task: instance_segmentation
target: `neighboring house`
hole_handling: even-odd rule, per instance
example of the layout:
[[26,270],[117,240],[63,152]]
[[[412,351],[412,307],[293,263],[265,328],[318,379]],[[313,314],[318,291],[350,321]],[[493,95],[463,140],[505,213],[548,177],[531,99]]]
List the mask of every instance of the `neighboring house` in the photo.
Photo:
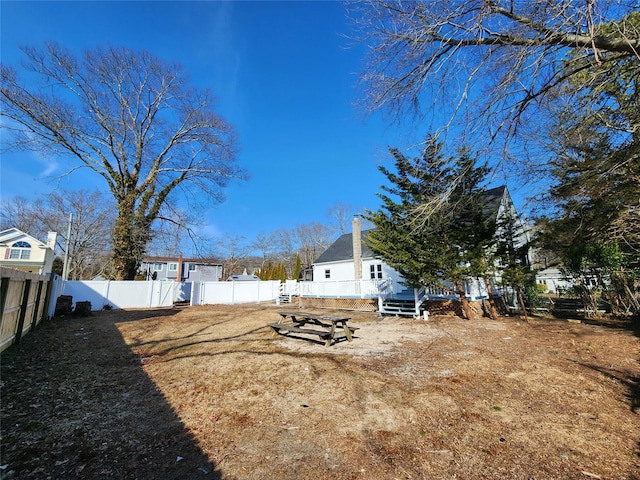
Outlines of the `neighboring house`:
[[558,268],[547,268],[537,272],[536,277],[536,281],[537,283],[546,287],[546,293],[555,294],[562,294],[569,291],[575,285],[571,278],[566,275]]
[[184,258],[180,257],[146,257],[141,264],[140,271],[146,274],[146,278],[164,281],[191,282],[214,281],[219,281],[222,276],[222,265],[219,261],[211,259],[198,259]]
[[[313,282],[334,281],[343,281],[361,279],[392,279],[394,286],[393,291],[397,292],[406,287],[400,286],[402,278],[398,272],[380,259],[376,258],[366,244],[366,239],[371,230],[360,231],[360,220],[354,217],[352,234],[343,234],[319,257],[313,265]],[[487,191],[485,195],[487,212],[494,214],[498,220],[510,214],[517,219],[517,213],[506,187],[502,186]],[[526,226],[519,220],[515,220],[519,222],[518,229],[521,233],[519,243],[523,244],[527,242]]]
[[48,232],[46,243],[39,240],[15,228],[10,228],[0,232],[0,266],[43,275],[50,275],[53,263],[55,246],[57,238],[57,232]]

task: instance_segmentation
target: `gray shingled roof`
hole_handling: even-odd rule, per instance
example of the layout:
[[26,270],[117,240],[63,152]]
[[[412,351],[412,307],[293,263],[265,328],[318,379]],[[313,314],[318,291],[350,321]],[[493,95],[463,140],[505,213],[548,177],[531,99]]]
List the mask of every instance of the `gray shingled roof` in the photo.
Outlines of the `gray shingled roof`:
[[[314,263],[319,264],[324,263],[353,260],[353,235],[350,233],[341,236],[324,252],[318,257]],[[486,191],[484,195],[486,199],[486,211],[496,214],[506,190],[506,186],[501,186]],[[365,240],[371,230],[363,230],[361,235],[362,237],[362,258],[373,258],[373,254],[366,244]]]
[[[315,263],[324,263],[349,260],[353,260],[353,234],[351,233],[341,235],[324,253],[322,253],[318,258]],[[363,230],[361,234],[362,238],[362,258],[372,257],[373,255],[371,251],[366,245],[365,240],[368,235],[370,230]]]

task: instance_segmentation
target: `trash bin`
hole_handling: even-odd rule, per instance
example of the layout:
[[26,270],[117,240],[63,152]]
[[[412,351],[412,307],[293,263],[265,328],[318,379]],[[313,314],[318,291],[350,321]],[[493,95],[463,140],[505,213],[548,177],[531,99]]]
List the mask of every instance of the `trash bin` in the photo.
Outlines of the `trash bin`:
[[80,302],[76,302],[75,310],[74,311],[74,315],[79,316],[90,316],[91,314],[91,303],[88,301],[84,301]]
[[73,312],[72,303],[73,305],[73,297],[69,295],[61,295],[56,299],[56,304],[54,316],[70,314]]

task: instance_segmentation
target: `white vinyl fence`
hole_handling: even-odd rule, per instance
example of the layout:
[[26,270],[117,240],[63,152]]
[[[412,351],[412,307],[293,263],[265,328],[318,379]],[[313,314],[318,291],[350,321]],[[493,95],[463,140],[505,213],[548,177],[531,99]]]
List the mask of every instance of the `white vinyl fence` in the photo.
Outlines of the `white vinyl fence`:
[[80,301],[87,301],[91,303],[92,310],[100,310],[107,306],[114,309],[135,308],[148,308],[169,307],[173,305],[176,282],[158,281],[66,281],[63,288],[62,295],[72,295],[74,304]]
[[220,304],[234,304],[273,301],[280,295],[280,281],[237,281],[221,282],[211,281],[209,282],[194,282],[191,291],[191,305]]

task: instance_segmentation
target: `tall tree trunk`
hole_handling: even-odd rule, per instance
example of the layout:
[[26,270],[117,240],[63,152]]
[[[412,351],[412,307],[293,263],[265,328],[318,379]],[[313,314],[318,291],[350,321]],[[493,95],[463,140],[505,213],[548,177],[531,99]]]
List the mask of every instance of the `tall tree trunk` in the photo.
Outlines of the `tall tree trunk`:
[[487,291],[488,295],[489,307],[489,315],[492,320],[497,320],[499,317],[499,313],[493,296],[493,292],[491,282],[489,278],[486,275],[484,278]]
[[518,288],[517,291],[518,300],[520,304],[520,307],[523,313],[525,321],[526,322],[528,323],[528,317],[525,303],[521,288]]
[[135,198],[131,193],[118,203],[118,215],[112,233],[112,262],[114,270],[114,275],[117,280],[133,280],[144,257],[146,246],[150,238],[150,221],[144,214],[135,212]]
[[471,305],[466,296],[463,283],[460,281],[456,281],[456,289],[459,296],[463,312],[465,316],[468,320],[474,320],[473,309],[472,311]]

